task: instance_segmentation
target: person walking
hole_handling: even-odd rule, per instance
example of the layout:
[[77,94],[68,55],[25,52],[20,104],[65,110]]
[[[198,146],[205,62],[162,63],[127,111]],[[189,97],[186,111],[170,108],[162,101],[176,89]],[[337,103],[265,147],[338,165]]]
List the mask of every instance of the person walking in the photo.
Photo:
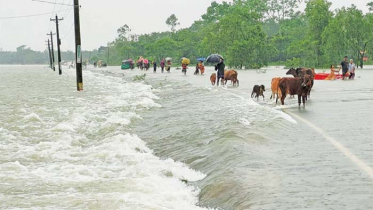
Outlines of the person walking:
[[163,73],[164,72],[165,64],[165,60],[163,59],[160,64],[161,68],[161,72]]
[[203,61],[199,61],[198,67],[200,71],[201,75],[203,75],[205,70],[205,68],[203,64]]
[[171,71],[171,66],[172,64],[170,60],[168,62],[167,60],[166,70],[169,74]]
[[157,62],[155,61],[153,61],[153,65],[154,69],[153,72],[156,73],[157,67]]
[[349,57],[345,56],[343,61],[341,63],[338,71],[342,69],[342,76],[343,80],[344,80],[349,69],[349,64],[347,60],[347,58]]
[[199,73],[199,66],[200,65],[196,64],[196,69],[194,73],[194,75],[198,75]]
[[350,59],[349,67],[349,71],[350,75],[349,74],[349,79],[354,79],[355,75],[356,66],[353,61],[353,59]]
[[222,59],[220,59],[219,65],[218,63],[215,67],[216,72],[217,70],[217,86],[219,86],[219,80],[221,80],[221,82],[224,86],[224,73],[225,67],[224,60]]

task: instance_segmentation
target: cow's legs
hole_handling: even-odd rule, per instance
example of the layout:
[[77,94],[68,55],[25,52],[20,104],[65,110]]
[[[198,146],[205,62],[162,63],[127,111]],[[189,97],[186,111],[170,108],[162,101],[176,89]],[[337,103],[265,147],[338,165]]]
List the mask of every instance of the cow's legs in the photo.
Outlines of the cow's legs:
[[[301,104],[301,98],[302,96],[298,94],[298,101],[299,107]],[[303,99],[304,101],[304,98]]]
[[305,108],[306,103],[305,105],[307,96],[303,96],[302,99],[303,97],[303,105]]
[[286,97],[286,95],[284,93],[281,97],[281,101],[282,105],[284,105],[284,101]]

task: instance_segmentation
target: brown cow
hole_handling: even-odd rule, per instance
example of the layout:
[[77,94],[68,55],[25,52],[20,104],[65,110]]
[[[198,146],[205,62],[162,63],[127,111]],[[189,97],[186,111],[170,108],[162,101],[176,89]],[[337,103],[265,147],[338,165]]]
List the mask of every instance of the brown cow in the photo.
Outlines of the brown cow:
[[235,86],[237,82],[237,86],[239,86],[239,80],[237,79],[238,75],[237,71],[233,70],[225,70],[224,72],[225,86],[228,80],[232,80],[230,81],[234,84],[232,85]]
[[210,77],[211,84],[214,85],[215,85],[216,81],[216,73],[212,73]]
[[[283,78],[279,81],[279,85],[278,87],[281,91],[281,101],[282,105],[284,105],[284,101],[286,97],[286,93],[288,90],[290,95],[298,95],[298,101],[299,107],[301,104],[301,97],[303,102],[303,106],[305,106],[305,103],[308,92],[311,86],[311,79],[309,75],[306,75],[300,78],[299,77],[295,78]],[[277,104],[278,98],[277,96],[276,100],[276,104]]]
[[[309,91],[307,95],[309,97],[310,97],[311,89],[313,88],[315,75],[316,75],[314,68],[298,68],[296,69],[292,68],[288,70],[287,75],[293,75],[295,77],[302,77],[304,75],[309,75],[311,79],[311,88],[310,86]],[[306,98],[307,100],[307,97]]]
[[281,90],[280,92],[278,88],[279,82],[281,79],[280,77],[276,77],[272,79],[271,84],[271,88],[272,94],[270,98],[271,99],[273,98],[274,100],[275,96],[279,95],[278,96],[280,99],[281,97]]
[[[281,79],[280,77],[276,77],[272,79],[271,86],[272,95],[271,95],[270,99],[275,99],[276,97],[281,98],[281,92],[278,88],[279,82]],[[287,90],[286,94],[289,95],[289,90]],[[291,97],[294,97],[294,95],[291,95]]]

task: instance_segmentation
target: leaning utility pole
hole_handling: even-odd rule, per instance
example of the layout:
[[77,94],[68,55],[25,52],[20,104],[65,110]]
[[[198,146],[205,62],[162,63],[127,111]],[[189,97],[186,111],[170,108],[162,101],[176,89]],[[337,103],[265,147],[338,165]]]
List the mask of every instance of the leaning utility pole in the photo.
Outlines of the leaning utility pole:
[[82,66],[82,60],[81,45],[80,26],[79,6],[79,0],[74,0],[74,14],[75,34],[75,50],[76,56],[75,54],[76,60],[76,65],[77,85],[77,89],[78,91],[82,91],[83,89],[83,85]]
[[54,33],[53,35],[51,31],[49,34],[46,35],[50,35],[51,41],[51,53],[52,57],[51,55],[52,59],[52,68],[54,72],[55,70],[55,65],[54,50],[53,41],[53,37]]
[[56,26],[57,40],[58,57],[58,62],[59,72],[60,76],[62,74],[61,63],[61,56],[60,49],[61,41],[59,37],[59,28],[58,21],[63,20],[63,17],[62,19],[58,19],[57,13],[56,15],[56,19],[51,19],[49,20],[54,21],[56,22]]
[[49,38],[47,42],[48,44],[48,48],[49,56],[50,64],[50,68],[53,69],[52,66],[52,61],[51,52],[50,45],[50,41]]

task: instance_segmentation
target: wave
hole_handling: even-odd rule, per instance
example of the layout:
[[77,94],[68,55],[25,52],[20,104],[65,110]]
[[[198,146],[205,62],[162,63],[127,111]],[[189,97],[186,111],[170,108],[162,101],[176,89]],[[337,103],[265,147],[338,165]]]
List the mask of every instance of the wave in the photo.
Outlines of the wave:
[[[70,94],[58,93],[60,100],[51,100],[39,101],[42,108],[35,106],[19,108],[18,112],[26,114],[22,119],[25,125],[17,130],[1,128],[0,135],[6,139],[0,143],[0,152],[4,155],[0,165],[0,182],[4,188],[2,192],[7,192],[0,196],[1,207],[31,208],[49,208],[58,209],[67,208],[88,209],[93,207],[99,209],[205,209],[198,206],[198,197],[200,190],[190,183],[203,179],[206,175],[192,169],[180,162],[176,162],[171,159],[161,159],[153,154],[152,150],[147,147],[146,143],[135,134],[131,134],[129,126],[133,120],[141,119],[140,110],[162,107],[154,101],[160,99],[154,94],[151,86],[141,83],[126,82],[120,78],[84,71],[87,91],[78,93],[73,98]],[[66,70],[60,85],[67,85],[75,81],[74,71]],[[17,202],[18,198],[14,192],[28,202]],[[33,127],[35,120],[40,124],[37,130]],[[19,206],[12,206],[15,202]],[[17,138],[7,138],[13,136]]]

